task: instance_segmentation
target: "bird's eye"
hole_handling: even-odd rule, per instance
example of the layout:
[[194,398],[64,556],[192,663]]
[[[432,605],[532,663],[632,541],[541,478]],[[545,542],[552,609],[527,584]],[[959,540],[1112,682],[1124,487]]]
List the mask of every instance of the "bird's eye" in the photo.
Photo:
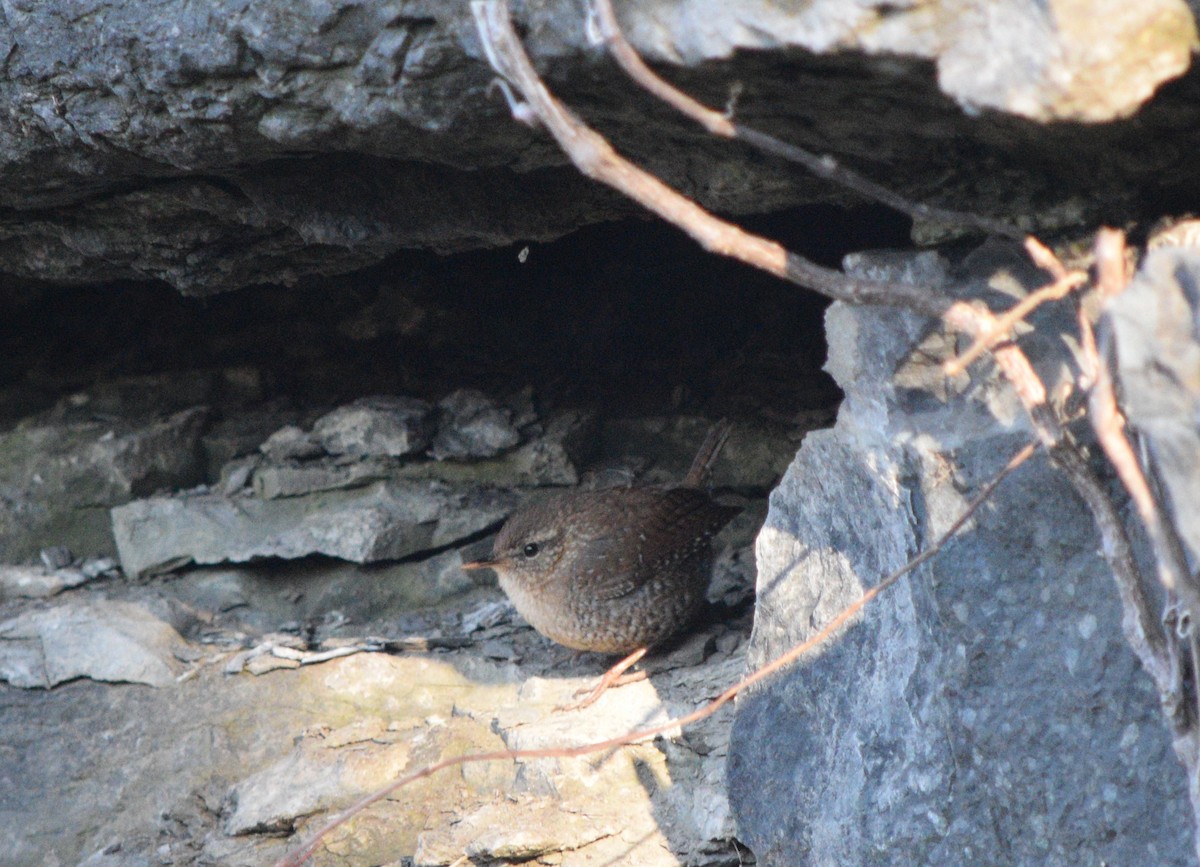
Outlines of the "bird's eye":
[[540,546],[536,543],[527,543],[523,549],[523,553],[526,558],[531,558],[536,557],[540,550]]

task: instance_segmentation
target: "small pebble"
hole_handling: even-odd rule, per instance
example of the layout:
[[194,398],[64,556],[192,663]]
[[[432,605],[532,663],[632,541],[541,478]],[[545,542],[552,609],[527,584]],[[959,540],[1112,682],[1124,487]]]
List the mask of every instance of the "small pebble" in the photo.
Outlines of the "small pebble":
[[40,559],[48,570],[54,571],[65,567],[71,564],[74,558],[72,553],[68,547],[60,545],[42,549],[40,553]]
[[482,643],[479,650],[482,656],[488,658],[509,661],[518,661],[520,657],[510,641],[490,640]]
[[730,654],[739,647],[742,642],[742,635],[737,632],[731,631],[719,636],[716,640],[716,646],[718,651],[725,654]]
[[106,557],[95,557],[85,560],[82,565],[81,570],[88,579],[94,579],[103,575],[117,570],[117,564],[112,558]]
[[88,581],[90,577],[81,569],[70,567],[66,568],[60,568],[55,571],[56,576],[61,579],[68,588],[78,586]]

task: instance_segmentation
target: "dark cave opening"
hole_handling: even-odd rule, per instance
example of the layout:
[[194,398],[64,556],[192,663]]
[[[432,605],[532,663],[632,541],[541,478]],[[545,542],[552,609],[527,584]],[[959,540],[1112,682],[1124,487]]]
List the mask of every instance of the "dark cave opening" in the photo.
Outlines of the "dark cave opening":
[[[679,231],[651,220],[630,220],[580,230],[552,243],[509,247],[442,257],[426,252],[403,252],[370,269],[290,287],[260,286],[205,299],[184,298],[166,286],[148,283],[37,289],[0,283],[0,351],[8,362],[0,371],[0,422],[6,426],[102,382],[200,370],[225,372],[200,398],[224,414],[253,402],[275,401],[300,408],[333,405],[370,394],[408,394],[434,400],[456,388],[474,387],[499,396],[530,386],[537,400],[554,405],[590,405],[608,415],[692,413],[706,415],[762,414],[778,419],[835,406],[840,394],[821,368],[825,357],[822,298],[735,262],[705,253]],[[746,225],[824,264],[835,266],[847,251],[908,245],[908,220],[879,208],[851,209],[818,206],[748,219]],[[92,412],[106,412],[103,400],[89,404]],[[167,397],[161,411],[175,408]]]

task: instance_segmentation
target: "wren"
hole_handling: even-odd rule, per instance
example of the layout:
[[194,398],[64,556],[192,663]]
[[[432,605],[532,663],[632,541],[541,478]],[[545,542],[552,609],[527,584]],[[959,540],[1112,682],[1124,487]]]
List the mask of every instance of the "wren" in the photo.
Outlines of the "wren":
[[728,435],[730,426],[722,421],[711,429],[681,486],[666,488],[644,486],[569,492],[524,506],[509,518],[494,541],[492,559],[463,564],[465,569],[493,568],[501,586],[522,616],[540,633],[569,648],[611,654],[632,654],[612,669],[587,703],[653,646],[673,636],[691,622],[703,606],[712,564],[711,539],[741,510],[714,502],[700,485]]

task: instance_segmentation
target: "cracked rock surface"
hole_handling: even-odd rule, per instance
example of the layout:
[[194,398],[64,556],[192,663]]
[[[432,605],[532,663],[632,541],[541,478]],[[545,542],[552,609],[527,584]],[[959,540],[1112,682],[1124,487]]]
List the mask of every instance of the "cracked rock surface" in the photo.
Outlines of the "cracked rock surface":
[[[796,430],[760,420],[736,423],[718,479],[744,511],[721,536],[707,617],[644,663],[649,679],[614,690],[583,712],[556,712],[603,672],[610,660],[556,647],[520,621],[493,582],[462,571],[463,560],[483,554],[498,523],[538,486],[678,479],[710,422],[693,416],[605,419],[592,410],[562,409],[541,414],[525,390],[500,402],[477,392],[453,392],[437,425],[461,449],[446,455],[430,436],[410,440],[402,420],[429,416],[435,404],[398,398],[351,401],[332,411],[281,409],[261,405],[215,455],[231,455],[223,466],[206,467],[214,486],[160,490],[110,509],[117,558],[76,556],[65,544],[40,549],[38,565],[0,565],[0,727],[13,734],[0,751],[0,777],[23,780],[0,795],[0,862],[144,863],[257,865],[272,862],[305,840],[335,812],[397,778],[461,753],[581,744],[688,713],[742,672],[749,626],[750,542],[761,518],[765,488],[786,461]],[[374,864],[404,860],[424,865],[548,858],[569,866],[628,860],[653,866],[742,864],[723,781],[731,708],[701,726],[593,757],[481,763],[439,773],[385,799],[326,840],[316,863]],[[164,425],[135,414],[125,424],[131,441]],[[107,478],[108,463],[73,463],[79,479]],[[195,453],[207,426],[198,421],[180,450]],[[188,409],[178,416],[211,422],[210,413]],[[109,409],[136,411],[139,403],[115,400]],[[92,412],[92,392],[74,402]]]
[[[61,284],[124,279],[161,280],[190,295],[204,295],[267,282],[284,284],[369,266],[402,249],[460,250],[553,238],[579,226],[636,212],[629,204],[577,175],[545,135],[514,122],[495,92],[465,3],[335,0],[315,4],[107,0],[92,6],[30,2],[7,3],[0,18],[0,98],[10,108],[0,121],[0,272]],[[619,6],[632,41],[681,85],[718,108],[734,101],[739,121],[766,126],[789,141],[828,154],[919,200],[1051,226],[1143,216],[1158,189],[1194,197],[1197,183],[1186,156],[1197,148],[1194,11],[1182,0],[1104,1],[1049,6],[1030,0],[907,2],[825,0],[797,5],[706,0],[639,0]],[[579,4],[513,3],[532,56],[556,92],[634,158],[713,209],[742,214],[849,198],[826,184],[710,138],[644,96],[589,43]]]
[[[1155,692],[1122,635],[1118,596],[1090,515],[1058,473],[1039,454],[1006,479],[960,538],[876,599],[830,647],[739,700],[728,767],[731,799],[740,835],[764,864],[909,862],[936,865],[998,860],[1008,863],[1194,863],[1185,776],[1174,756]],[[912,316],[833,305],[826,320],[834,347],[828,367],[847,392],[835,427],[809,435],[775,492],[756,546],[758,599],[750,660],[759,664],[825,626],[836,613],[947,530],[974,494],[1032,436],[1025,415],[991,363],[955,378],[946,378],[941,364],[956,353],[956,342],[941,329]],[[1016,299],[1044,281],[1017,250],[996,244],[977,249],[957,264],[931,253],[877,253],[847,257],[846,269],[939,285],[951,295],[978,294],[982,286]],[[1020,343],[1052,392],[1074,366],[1072,309],[1049,305],[1033,315]],[[1141,313],[1152,321],[1158,309],[1146,304]]]

